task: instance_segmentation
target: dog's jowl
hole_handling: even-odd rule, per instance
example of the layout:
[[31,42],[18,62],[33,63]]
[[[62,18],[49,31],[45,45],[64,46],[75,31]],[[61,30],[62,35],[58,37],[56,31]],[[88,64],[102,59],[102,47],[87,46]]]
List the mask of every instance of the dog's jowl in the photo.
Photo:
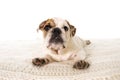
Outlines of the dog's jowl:
[[78,69],[84,69],[88,68],[90,64],[88,62],[86,59],[88,53],[86,53],[87,51],[86,46],[90,44],[91,42],[88,40],[83,40],[77,36],[75,36],[76,30],[77,29],[66,20],[59,18],[50,18],[52,19],[48,19],[42,22],[39,26],[38,30],[41,30],[43,33],[44,42],[43,43],[43,47],[45,51],[44,52],[44,57],[34,58],[32,61],[33,64],[37,66],[42,66],[52,62],[57,62],[61,61],[72,60],[74,61],[73,68]]

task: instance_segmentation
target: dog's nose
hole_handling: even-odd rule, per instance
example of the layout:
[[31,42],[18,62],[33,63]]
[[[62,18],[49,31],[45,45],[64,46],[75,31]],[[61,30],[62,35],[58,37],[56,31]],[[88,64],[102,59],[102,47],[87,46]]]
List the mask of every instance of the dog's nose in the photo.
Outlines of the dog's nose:
[[58,28],[54,28],[52,32],[52,33],[57,35],[61,34],[61,30]]

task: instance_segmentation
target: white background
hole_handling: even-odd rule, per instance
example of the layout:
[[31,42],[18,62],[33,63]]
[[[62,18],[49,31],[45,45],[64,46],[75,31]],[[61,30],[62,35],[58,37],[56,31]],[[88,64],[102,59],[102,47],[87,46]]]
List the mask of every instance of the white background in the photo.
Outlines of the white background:
[[38,38],[38,34],[37,34],[36,30],[41,22],[42,21],[48,18],[55,17],[60,17],[66,19],[77,28],[77,35],[78,35],[83,38],[96,38],[100,39],[111,38],[120,38],[120,0],[0,0],[0,40],[19,40],[30,39],[34,39]]

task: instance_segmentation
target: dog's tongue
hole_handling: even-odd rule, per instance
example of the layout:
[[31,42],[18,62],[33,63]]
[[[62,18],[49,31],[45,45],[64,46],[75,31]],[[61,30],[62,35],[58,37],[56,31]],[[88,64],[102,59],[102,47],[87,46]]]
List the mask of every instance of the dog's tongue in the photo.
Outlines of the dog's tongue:
[[61,44],[62,45],[58,45],[50,44],[46,47],[48,48],[54,51],[55,51],[56,54],[58,54],[58,51],[65,48],[65,46]]
[[58,50],[52,49],[52,50],[56,52],[56,54],[58,54]]

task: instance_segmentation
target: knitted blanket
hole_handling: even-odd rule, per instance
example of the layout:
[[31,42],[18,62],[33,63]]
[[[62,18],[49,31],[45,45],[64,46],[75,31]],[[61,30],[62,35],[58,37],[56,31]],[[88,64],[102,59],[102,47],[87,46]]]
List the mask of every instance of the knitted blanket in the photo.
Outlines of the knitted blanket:
[[90,63],[91,64],[89,68],[84,70],[77,70],[72,68],[72,61],[58,62],[53,63],[46,65],[42,67],[37,67],[33,65],[32,64],[31,62],[32,58],[37,57],[38,57],[45,52],[41,51],[42,47],[40,40],[32,41],[9,41],[0,41],[0,80],[120,80],[120,39],[113,39],[111,40],[91,40],[92,44],[88,46],[87,46],[89,54],[88,59],[88,60]]

